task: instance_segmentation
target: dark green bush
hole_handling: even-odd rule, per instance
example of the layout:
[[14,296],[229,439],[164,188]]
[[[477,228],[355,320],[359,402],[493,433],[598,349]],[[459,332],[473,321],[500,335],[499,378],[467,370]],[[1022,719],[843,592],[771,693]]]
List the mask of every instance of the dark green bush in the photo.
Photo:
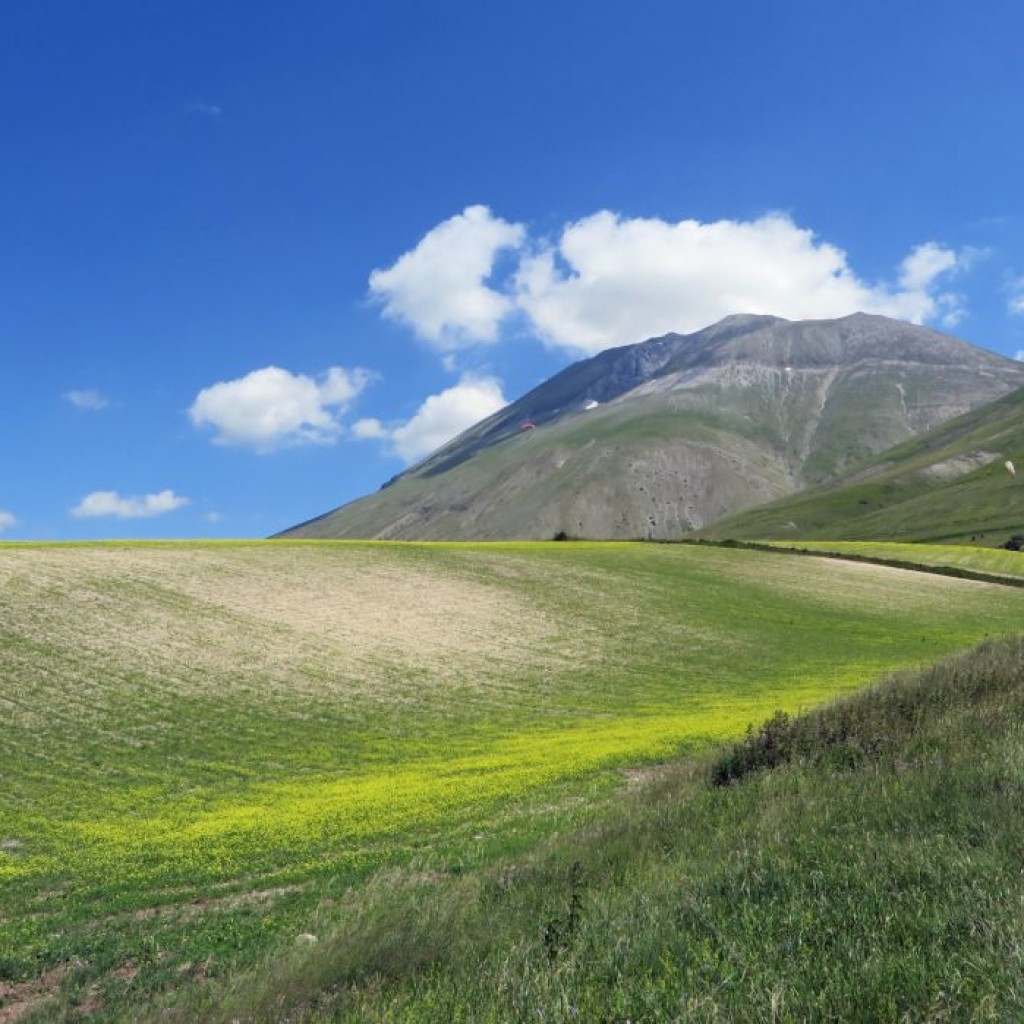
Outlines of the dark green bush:
[[712,768],[712,780],[715,785],[727,785],[755,771],[774,768],[792,759],[796,722],[781,709],[755,730],[753,724],[749,725],[744,739],[727,750]]

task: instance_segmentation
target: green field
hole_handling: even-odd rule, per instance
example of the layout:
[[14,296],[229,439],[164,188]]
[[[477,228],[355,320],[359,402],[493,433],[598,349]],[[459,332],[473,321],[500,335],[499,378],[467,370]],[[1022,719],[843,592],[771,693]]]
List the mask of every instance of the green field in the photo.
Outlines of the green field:
[[923,664],[982,639],[1018,631],[1024,609],[1021,590],[866,565],[718,548],[609,544],[376,544],[351,541],[221,544],[0,545],[0,702],[4,721],[0,792],[0,986],[8,1005],[48,1007],[54,993],[99,1014],[244,967],[327,918],[351,885],[371,871],[393,864],[452,874],[486,863],[585,816],[624,781],[623,769],[734,736],[778,708],[797,710],[861,686],[887,669]]

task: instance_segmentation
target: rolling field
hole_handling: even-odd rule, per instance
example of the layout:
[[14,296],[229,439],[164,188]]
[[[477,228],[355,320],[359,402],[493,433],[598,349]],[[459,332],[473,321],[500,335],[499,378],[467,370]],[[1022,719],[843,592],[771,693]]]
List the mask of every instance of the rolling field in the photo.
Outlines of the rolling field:
[[621,769],[736,735],[777,708],[797,710],[855,688],[895,667],[923,664],[985,638],[1020,630],[1024,591],[861,564],[726,549],[615,544],[378,544],[355,542],[258,542],[227,544],[0,545],[0,707],[4,721],[0,774],[0,1019],[13,1021],[55,994],[96,1014],[247,965],[269,947],[309,931],[359,878],[388,864],[451,874],[528,844],[579,816],[624,780]]

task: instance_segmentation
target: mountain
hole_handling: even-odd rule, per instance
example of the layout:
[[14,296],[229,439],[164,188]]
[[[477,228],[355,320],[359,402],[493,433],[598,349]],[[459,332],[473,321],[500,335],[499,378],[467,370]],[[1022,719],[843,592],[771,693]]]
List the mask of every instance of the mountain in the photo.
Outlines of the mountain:
[[282,533],[278,536],[414,539],[547,539],[558,533],[590,538],[677,538],[737,512],[829,480],[864,459],[1023,385],[1024,365],[926,328],[858,313],[836,320],[790,321],[771,316],[735,315],[691,335],[672,334],[608,351],[568,367],[515,402],[470,429],[372,494]]
[[[763,539],[894,540],[1001,544],[1011,535],[1024,532],[1024,388],[948,422],[879,455],[853,472],[831,483],[721,521],[701,534],[710,538]],[[1007,459],[1014,466],[1015,474],[1007,470]]]

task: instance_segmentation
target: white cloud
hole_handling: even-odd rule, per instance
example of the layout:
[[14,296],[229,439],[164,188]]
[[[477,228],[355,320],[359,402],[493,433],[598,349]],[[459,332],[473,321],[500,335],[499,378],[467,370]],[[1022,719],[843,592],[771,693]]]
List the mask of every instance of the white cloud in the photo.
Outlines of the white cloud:
[[958,253],[933,242],[929,242],[918,246],[900,263],[899,287],[909,294],[917,294],[932,298],[934,305],[929,318],[937,319],[942,327],[951,328],[960,323],[967,314],[964,296],[951,292],[931,295],[938,278],[956,271],[968,269],[985,256],[985,251],[970,246]]
[[98,491],[90,493],[76,506],[71,510],[71,515],[82,518],[89,517],[142,518],[160,515],[177,509],[189,504],[189,499],[175,494],[172,490],[164,490],[159,492],[142,496],[122,497],[115,491]]
[[927,290],[939,275],[954,268],[957,263],[957,257],[955,253],[933,242],[928,242],[916,247],[900,264],[899,285],[906,290]]
[[866,283],[854,274],[843,252],[781,214],[770,214],[753,221],[667,222],[656,219],[626,219],[604,210],[565,227],[558,241],[522,261],[517,275],[518,301],[543,339],[553,345],[591,352],[673,331],[691,332],[733,313],[769,313],[793,319],[838,317],[857,311],[880,313],[916,322],[960,313],[959,297],[934,293],[937,279],[957,267],[957,254],[932,242],[917,247],[900,265],[897,285]]
[[1014,356],[1015,360],[1024,362],[1024,349],[1017,351]]
[[0,509],[0,532],[3,532],[11,528],[17,524],[17,518],[11,513]]
[[[525,314],[537,335],[550,345],[587,353],[669,332],[697,330],[733,313],[769,313],[793,319],[838,317],[857,311],[879,313],[915,322],[935,321],[949,327],[965,315],[964,297],[942,289],[942,282],[954,273],[965,270],[986,254],[981,250],[954,251],[933,241],[916,246],[899,264],[891,281],[870,283],[855,275],[844,251],[776,212],[750,221],[670,222],[654,218],[628,218],[603,210],[566,225],[555,240],[529,242],[524,225],[506,223],[483,206],[473,206],[429,231],[416,246],[387,270],[375,270],[370,277],[370,293],[383,304],[385,316],[402,321],[447,356],[470,345],[497,341],[503,320],[513,313]],[[490,281],[497,254],[506,249],[515,251],[518,266],[511,282]]]
[[63,397],[76,407],[83,410],[96,411],[101,410],[109,406],[109,400],[98,391],[91,389],[74,389],[64,393]]
[[952,329],[962,322],[968,315],[965,297],[960,294],[951,292],[935,295],[935,313],[929,318],[937,321],[940,326],[946,329]]
[[455,385],[426,399],[412,417],[404,423],[388,427],[376,419],[363,419],[353,425],[352,432],[356,438],[386,440],[392,451],[408,463],[414,462],[440,447],[469,427],[496,412],[507,404],[499,381],[492,377],[467,374]]
[[269,366],[234,380],[217,383],[200,391],[189,410],[190,419],[196,427],[210,426],[215,430],[214,443],[252,447],[262,454],[283,446],[307,443],[333,443],[342,431],[340,415],[373,378],[369,371],[332,367],[316,378]]
[[357,421],[352,425],[351,432],[354,437],[358,439],[385,439],[390,436],[388,429],[383,425],[381,421],[375,418],[365,418]]
[[520,248],[525,238],[525,227],[494,217],[486,206],[474,205],[438,225],[427,233],[414,248],[403,255],[389,268],[373,270],[369,278],[370,295],[383,304],[385,316],[410,325],[418,336],[442,351],[452,351],[476,343],[497,341],[500,322],[515,308],[513,298],[487,285],[499,251]]

